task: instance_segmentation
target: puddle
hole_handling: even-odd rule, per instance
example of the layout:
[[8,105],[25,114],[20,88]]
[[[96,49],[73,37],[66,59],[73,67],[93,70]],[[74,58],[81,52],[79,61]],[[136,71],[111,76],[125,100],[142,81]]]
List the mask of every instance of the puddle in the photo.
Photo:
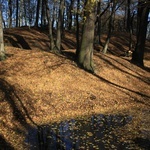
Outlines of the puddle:
[[128,143],[122,143],[119,141],[119,137],[113,133],[114,129],[118,129],[124,126],[133,120],[131,116],[109,115],[97,115],[89,118],[76,120],[70,120],[62,122],[58,124],[44,125],[37,128],[33,128],[29,130],[27,137],[25,142],[29,144],[31,150],[38,150],[36,149],[43,150],[94,150],[117,149],[131,149],[130,144]]

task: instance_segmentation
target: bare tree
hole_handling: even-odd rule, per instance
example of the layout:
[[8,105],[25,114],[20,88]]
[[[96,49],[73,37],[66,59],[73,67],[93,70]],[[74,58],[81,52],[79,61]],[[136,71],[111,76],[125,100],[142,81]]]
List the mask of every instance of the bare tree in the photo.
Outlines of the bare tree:
[[138,21],[138,25],[137,32],[138,30],[137,39],[136,46],[132,56],[132,62],[137,64],[138,65],[142,66],[144,65],[143,61],[144,57],[145,46],[146,36],[147,30],[148,20],[148,16],[150,8],[150,2],[149,0],[145,1],[143,1],[139,0],[138,5],[138,17],[137,15]]
[[61,35],[63,26],[62,22],[63,24],[63,19],[64,5],[64,0],[60,0],[59,12],[58,16],[57,27],[57,31],[56,44],[56,48],[58,49],[54,50],[58,53],[62,52],[61,51]]
[[50,49],[51,51],[55,49],[54,38],[53,37],[53,33],[52,20],[52,15],[48,4],[48,0],[45,0],[46,10],[46,12],[48,20],[49,36],[50,42]]
[[76,58],[78,58],[79,53],[80,49],[80,45],[79,36],[79,14],[80,4],[80,0],[77,0],[77,6],[76,19]]
[[12,27],[12,0],[9,0],[8,3],[9,9],[8,14],[9,12],[9,17],[8,24],[9,28]]
[[38,26],[39,18],[40,6],[41,0],[37,0],[37,4],[36,13],[36,17],[35,26],[39,27]]
[[68,29],[71,30],[72,26],[72,13],[74,2],[76,0],[70,0],[70,3],[68,13]]
[[18,25],[19,12],[19,0],[16,0],[16,27],[18,27],[19,23]]
[[110,3],[110,7],[111,9],[109,22],[108,27],[108,32],[106,40],[102,51],[103,53],[107,53],[108,46],[110,41],[112,31],[113,25],[112,26],[113,22],[113,15],[115,12],[116,2],[113,2],[113,0],[110,0],[112,1],[108,3]]
[[45,0],[42,0],[42,7],[41,20],[41,26],[45,26],[46,24],[46,18],[47,20],[46,15],[46,9]]
[[[5,58],[4,44],[3,37],[3,31],[2,18],[2,13],[0,8],[0,60],[4,60]],[[1,8],[1,4],[0,6]]]
[[85,9],[84,17],[85,21],[84,19],[83,33],[82,34],[81,45],[78,57],[78,64],[84,69],[90,72],[94,73],[93,60],[93,49],[94,35],[95,23],[96,17],[95,12],[96,0],[87,0],[85,4],[85,6],[84,11]]

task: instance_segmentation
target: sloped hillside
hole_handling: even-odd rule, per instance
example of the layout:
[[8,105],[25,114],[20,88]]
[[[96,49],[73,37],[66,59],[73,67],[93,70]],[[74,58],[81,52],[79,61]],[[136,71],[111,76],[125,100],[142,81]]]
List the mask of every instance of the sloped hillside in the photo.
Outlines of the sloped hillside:
[[[67,119],[88,116],[95,114],[124,114],[132,116],[133,119],[131,124],[129,124],[122,129],[123,131],[122,140],[129,140],[139,137],[146,139],[150,139],[150,85],[150,73],[149,75],[150,68],[149,53],[150,45],[147,41],[147,48],[145,58],[145,67],[141,68],[129,62],[131,58],[119,56],[127,49],[127,41],[124,40],[114,35],[110,46],[110,51],[116,55],[110,53],[105,55],[97,51],[94,51],[94,59],[96,70],[96,74],[90,74],[79,68],[74,61],[73,57],[75,53],[75,36],[71,33],[67,32],[63,41],[64,55],[56,55],[49,52],[49,41],[45,33],[36,29],[19,28],[17,29],[10,29],[5,31],[5,38],[7,58],[5,61],[0,62],[0,126],[1,138],[4,141],[0,144],[9,148],[12,147],[16,149],[25,149],[26,147],[24,140],[29,127],[47,124],[57,121],[62,121]],[[120,34],[121,38],[127,39],[127,37]],[[103,36],[104,41],[105,36]]]

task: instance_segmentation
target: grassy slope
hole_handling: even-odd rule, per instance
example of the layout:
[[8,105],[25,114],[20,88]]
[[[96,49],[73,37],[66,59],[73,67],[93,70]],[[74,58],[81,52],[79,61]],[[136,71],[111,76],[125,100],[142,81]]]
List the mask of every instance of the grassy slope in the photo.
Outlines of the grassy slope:
[[[48,52],[48,38],[43,32],[33,29],[21,28],[23,29],[10,29],[5,32],[5,36],[6,50],[8,58],[6,61],[0,62],[0,120],[1,138],[17,149],[22,149],[23,145],[22,143],[26,131],[29,126],[47,124],[51,122],[64,120],[70,118],[75,118],[79,116],[85,116],[93,114],[125,114],[133,116],[133,122],[124,128],[125,138],[131,138],[138,137],[150,138],[150,117],[149,113],[150,107],[149,101],[150,97],[149,91],[150,75],[149,76],[150,65],[149,58],[150,58],[149,49],[150,42],[146,46],[147,48],[145,58],[145,68],[139,68],[128,61],[132,58],[121,57],[117,57],[127,49],[127,34],[118,34],[112,38],[110,49],[111,53],[104,55],[96,51],[94,53],[94,60],[96,67],[96,75],[90,74],[78,68],[72,58],[75,50],[75,39],[72,33],[66,33],[62,46],[65,50],[63,55],[58,56]],[[128,133],[129,129],[131,133],[131,137],[127,137]],[[104,41],[105,36],[103,38]]]

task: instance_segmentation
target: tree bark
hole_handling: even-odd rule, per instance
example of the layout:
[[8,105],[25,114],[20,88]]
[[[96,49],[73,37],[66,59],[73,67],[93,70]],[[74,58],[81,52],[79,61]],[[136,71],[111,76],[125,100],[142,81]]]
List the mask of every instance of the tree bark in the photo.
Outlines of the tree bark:
[[3,37],[3,31],[2,18],[2,13],[0,9],[0,60],[4,60],[5,58],[4,44]]
[[52,50],[56,48],[55,47],[53,35],[52,30],[53,30],[52,27],[53,29],[52,24],[52,17],[51,19],[52,16],[50,12],[48,4],[48,0],[45,0],[46,5],[45,3],[46,6],[46,10],[48,21],[49,32],[50,46],[50,51],[54,51]]
[[19,16],[19,0],[16,0],[16,27],[18,27],[18,23],[19,19],[17,18],[19,18],[18,14]]
[[41,20],[41,27],[45,26],[46,24],[46,11],[45,0],[42,0],[42,7]]
[[76,19],[76,58],[78,58],[79,53],[80,49],[80,45],[79,36],[79,14],[80,4],[80,0],[77,0],[77,6]]
[[[98,42],[100,46],[102,44],[101,39],[101,17],[98,17],[98,24],[97,28],[98,28],[97,32],[98,36]],[[101,12],[101,0],[99,0],[97,8],[97,13],[100,14]]]
[[38,0],[37,3],[36,13],[36,17],[35,26],[38,27],[39,16],[40,6],[41,0]]
[[129,31],[130,33],[131,23],[131,11],[130,10],[131,0],[127,0],[127,28],[126,28],[128,33]]
[[74,2],[74,0],[71,0],[69,8],[68,17],[68,29],[71,30],[72,28],[72,13]]
[[8,27],[11,28],[12,26],[12,0],[9,0],[8,2],[9,10],[9,14]]
[[[110,40],[112,32],[112,28],[113,24],[112,26],[113,22],[113,14],[115,13],[115,9],[116,5],[114,1],[113,6],[111,6],[111,13],[108,27],[109,28],[108,31],[107,37],[102,51],[105,55],[107,52],[108,47]],[[111,1],[110,3],[112,4],[112,0]]]
[[64,0],[60,0],[59,14],[58,18],[57,27],[57,32],[56,45],[56,49],[57,47],[56,52],[59,53],[61,52],[61,37],[62,29],[63,25],[62,27],[63,20],[63,16],[64,6]]
[[[148,16],[150,8],[150,6],[147,4],[141,1],[139,1],[138,6],[138,21],[139,23],[137,31],[138,31],[137,38],[136,46],[132,56],[132,62],[138,65],[143,66],[144,66],[144,61],[143,63],[144,55],[145,46],[146,36],[147,30],[148,20]],[[147,2],[148,4],[148,1]]]
[[96,0],[87,0],[86,4],[85,5],[85,14],[84,18],[85,18],[83,29],[82,37],[81,41],[81,45],[79,54],[78,59],[78,64],[84,69],[90,72],[94,73],[93,60],[93,47],[94,37],[95,21],[96,17],[95,16],[95,10]]

